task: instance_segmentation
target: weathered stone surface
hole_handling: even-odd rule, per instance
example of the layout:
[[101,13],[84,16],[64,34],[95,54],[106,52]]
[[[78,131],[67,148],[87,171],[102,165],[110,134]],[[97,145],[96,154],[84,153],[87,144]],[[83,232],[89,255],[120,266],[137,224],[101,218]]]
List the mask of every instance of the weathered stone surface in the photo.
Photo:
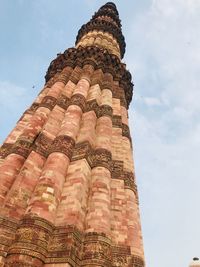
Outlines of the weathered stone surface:
[[131,75],[126,69],[126,65],[120,61],[125,49],[125,44],[121,29],[121,25],[115,4],[108,2],[95,14],[90,22],[82,27],[77,38],[77,47],[69,49],[52,61],[46,76],[46,84],[33,103],[24,113],[0,149],[0,266],[5,267],[17,266],[22,267],[90,267],[94,266],[105,267],[145,267],[144,259],[137,190],[127,109],[132,98],[133,85],[131,81]]

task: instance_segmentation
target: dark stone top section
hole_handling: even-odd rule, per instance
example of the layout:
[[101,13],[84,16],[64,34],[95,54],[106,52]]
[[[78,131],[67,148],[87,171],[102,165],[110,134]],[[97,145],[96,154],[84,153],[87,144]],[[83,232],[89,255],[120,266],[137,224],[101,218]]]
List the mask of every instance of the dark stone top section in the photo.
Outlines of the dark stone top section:
[[[124,37],[122,33],[121,26],[121,21],[119,18],[119,14],[116,7],[114,3],[110,2],[109,2],[104,5],[95,13],[90,21],[82,26],[78,33],[76,40],[76,45],[84,35],[91,31],[98,30],[98,31],[107,32],[113,35],[113,36],[117,41],[119,45],[120,49],[121,57],[122,59],[125,53],[125,49],[126,45]],[[105,18],[109,18],[109,20],[107,19]]]
[[87,64],[91,64],[95,69],[101,69],[105,73],[111,73],[114,80],[119,81],[119,85],[123,88],[125,95],[127,105],[127,109],[132,99],[133,89],[132,77],[129,71],[126,70],[126,67],[116,55],[110,54],[107,50],[97,47],[91,46],[86,47],[68,48],[63,54],[59,54],[56,59],[52,61],[48,69],[47,73],[45,77],[47,83],[56,74],[62,71],[65,67],[69,66],[73,68],[78,66],[82,67]]

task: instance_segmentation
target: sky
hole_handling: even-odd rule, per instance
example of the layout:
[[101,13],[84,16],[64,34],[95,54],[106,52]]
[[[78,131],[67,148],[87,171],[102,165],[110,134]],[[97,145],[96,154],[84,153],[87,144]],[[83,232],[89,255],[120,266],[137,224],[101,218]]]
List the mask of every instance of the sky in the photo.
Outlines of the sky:
[[[200,0],[119,0],[113,2],[117,5],[120,16],[127,45],[124,61],[132,74],[135,86],[133,101],[129,110],[129,121],[133,139],[136,174],[139,191],[141,217],[146,261],[146,267],[188,267],[189,263],[194,256],[200,256],[200,213],[198,208],[200,201],[200,106],[199,102],[200,98]],[[26,108],[30,105],[43,86],[45,73],[50,63],[58,53],[73,46],[78,29],[89,20],[95,11],[107,1],[97,0],[75,0],[71,1],[61,0],[0,0],[0,131],[0,143],[4,140]]]

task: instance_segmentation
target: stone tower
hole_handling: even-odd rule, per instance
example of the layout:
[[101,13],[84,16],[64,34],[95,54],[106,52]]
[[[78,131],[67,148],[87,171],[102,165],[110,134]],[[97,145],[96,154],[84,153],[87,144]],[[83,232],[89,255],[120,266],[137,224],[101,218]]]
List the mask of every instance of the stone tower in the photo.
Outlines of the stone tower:
[[98,266],[107,267],[144,267],[144,259],[138,203],[138,198],[132,154],[132,146],[128,123],[128,115],[127,111],[132,97],[133,85],[131,81],[131,75],[126,69],[126,65],[121,62],[125,52],[125,42],[121,30],[121,24],[115,4],[108,2],[97,11],[89,22],[81,27],[78,33],[75,47],[67,49],[63,54],[59,54],[56,59],[52,61],[46,75],[46,82],[44,87],[29,109],[27,109],[1,147],[0,172],[0,267],[82,267]]
[[200,267],[200,262],[199,258],[195,257],[194,259],[193,257],[193,261],[190,263],[189,267]]

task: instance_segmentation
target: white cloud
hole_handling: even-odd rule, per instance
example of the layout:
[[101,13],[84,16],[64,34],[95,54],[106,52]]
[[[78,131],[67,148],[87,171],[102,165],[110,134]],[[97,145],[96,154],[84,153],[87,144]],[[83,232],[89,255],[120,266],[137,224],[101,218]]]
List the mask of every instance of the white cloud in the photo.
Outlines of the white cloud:
[[8,81],[0,81],[0,104],[1,108],[0,125],[0,143],[5,139],[8,134],[13,128],[15,124],[25,110],[32,103],[33,99],[34,96],[36,92],[30,92],[30,89],[26,89],[20,86],[14,84]]
[[28,105],[30,92],[26,89],[20,86],[13,84],[8,81],[0,81],[0,105],[5,107],[7,110],[12,111],[16,111],[17,108],[18,110],[18,105],[21,110],[21,104],[23,104]]
[[134,117],[134,121],[130,121],[134,139],[136,173],[140,191],[145,247],[147,262],[148,267],[158,266],[167,267],[187,266],[193,256],[199,256],[200,238],[198,204],[200,200],[199,187],[200,189],[199,170],[200,146],[200,107],[199,103],[200,95],[200,50],[200,37],[199,33],[200,25],[200,1],[190,0],[154,0],[147,11],[137,16],[132,23],[132,32],[126,33],[128,46],[127,53],[127,64],[133,70],[136,96],[133,100],[133,106],[130,110],[130,118]]
[[161,101],[157,98],[153,97],[144,97],[144,100],[145,104],[149,105],[150,106],[160,106],[161,105]]

